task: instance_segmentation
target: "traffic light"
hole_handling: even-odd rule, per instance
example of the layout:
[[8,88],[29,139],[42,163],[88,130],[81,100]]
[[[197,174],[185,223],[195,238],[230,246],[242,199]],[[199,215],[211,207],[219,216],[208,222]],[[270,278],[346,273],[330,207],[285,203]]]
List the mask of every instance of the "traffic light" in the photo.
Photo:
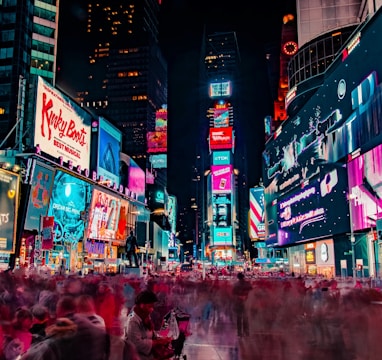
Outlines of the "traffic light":
[[377,239],[380,241],[382,241],[382,230],[378,230],[377,233]]
[[357,266],[357,270],[362,271],[363,267],[363,265],[362,264],[358,264]]

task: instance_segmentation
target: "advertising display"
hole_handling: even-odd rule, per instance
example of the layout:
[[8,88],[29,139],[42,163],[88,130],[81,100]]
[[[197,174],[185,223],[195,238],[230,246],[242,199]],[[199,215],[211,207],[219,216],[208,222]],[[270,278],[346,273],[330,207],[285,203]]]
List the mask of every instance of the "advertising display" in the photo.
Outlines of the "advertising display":
[[227,165],[231,164],[231,152],[229,151],[213,151],[211,156],[213,165]]
[[[177,211],[177,199],[176,197],[172,195],[168,195],[167,202],[167,207],[168,219],[171,227],[171,231],[174,235],[176,231],[177,215],[176,217]],[[170,246],[175,246],[175,244],[174,244]]]
[[249,217],[249,235],[250,239],[264,240],[265,238],[264,210],[264,191],[263,187],[258,187],[254,188],[250,188],[249,200],[250,204]]
[[41,249],[45,250],[49,250],[53,248],[54,238],[54,217],[52,216],[44,216],[42,217],[41,236]]
[[15,242],[18,206],[19,188],[19,175],[2,169],[0,169],[0,252],[10,253],[14,253],[15,249]]
[[210,83],[209,86],[209,97],[212,98],[221,98],[230,97],[232,94],[232,86],[230,81],[226,81],[224,82],[220,82]]
[[232,165],[211,165],[212,183],[212,192],[217,193],[224,193],[231,192],[232,190],[232,169],[233,171]]
[[131,197],[143,203],[145,202],[146,180],[146,176],[145,171],[141,169],[137,163],[128,155],[124,153],[120,153],[120,174],[121,184],[126,187],[129,191]]
[[376,220],[382,217],[382,144],[378,146],[362,155],[349,162],[347,167],[348,171],[349,193],[352,195],[349,204],[352,208],[353,230],[358,230],[369,229],[376,226]]
[[48,215],[54,217],[54,222],[55,242],[70,243],[74,244],[83,239],[85,227],[84,221],[81,216],[81,213],[86,211],[89,207],[91,196],[91,185],[84,181],[63,171],[57,170],[55,174],[52,192],[49,204]]
[[150,155],[149,159],[153,169],[162,169],[167,168],[167,154],[156,154],[154,155]]
[[122,133],[109,122],[100,116],[98,126],[98,151],[97,172],[99,176],[102,176],[104,181],[111,181],[112,184],[120,185],[119,173],[120,153],[121,149]]
[[116,232],[115,239],[124,243],[128,235],[130,230],[129,225],[135,225],[129,223],[128,215],[129,213],[129,203],[126,199],[121,199],[120,202],[121,203],[119,212],[117,229]]
[[231,194],[214,194],[212,198],[212,219],[214,227],[227,227],[232,225],[232,207]]
[[229,118],[230,120],[229,113],[229,109],[227,108],[215,108],[213,114],[213,124],[215,128],[223,127],[227,127],[230,125]]
[[143,203],[145,202],[145,189],[146,185],[145,178],[145,171],[141,169],[137,163],[132,159],[130,157],[130,162],[128,168],[128,188],[132,194],[132,197],[139,201]]
[[94,240],[111,241],[116,240],[116,233],[118,228],[118,224],[121,204],[120,199],[111,193],[102,191],[94,188],[89,212],[89,216],[87,238]]
[[[348,155],[351,159],[353,152],[366,152],[382,141],[381,89],[382,63],[378,60],[382,49],[382,45],[377,35],[382,29],[382,16],[376,16],[368,24],[349,41],[351,52],[345,49],[342,58],[340,57],[333,63],[324,83],[306,103],[297,114],[289,119],[278,128],[271,139],[267,142],[263,156],[263,176],[264,186],[269,189],[269,193],[273,193],[275,199],[295,187],[317,174],[318,167],[338,162],[346,163]],[[363,56],[367,51],[367,57]]]
[[211,150],[217,150],[232,149],[233,145],[233,131],[232,127],[226,127],[222,128],[210,128],[209,131],[209,145]]
[[213,242],[212,246],[232,246],[233,244],[232,235],[233,235],[232,231],[232,227],[228,227],[224,228],[213,228]]
[[64,95],[54,88],[39,76],[38,83],[36,102],[35,122],[34,145],[43,152],[57,159],[61,157],[64,162],[70,162],[73,166],[84,170],[89,169],[90,161],[91,119],[91,115],[86,112],[78,105],[68,97]]
[[148,147],[147,152],[150,153],[166,153],[167,151],[167,131],[150,131],[152,132],[147,132],[147,145]]
[[163,108],[156,111],[155,126],[155,130],[158,131],[167,131],[167,108]]
[[51,194],[54,176],[54,169],[43,163],[35,160],[33,160],[31,179],[31,187],[24,225],[24,230],[35,230],[40,231],[40,225],[41,217],[47,214]]
[[274,207],[277,211],[270,220],[278,226],[268,226],[268,231],[270,231],[270,238],[278,238],[278,245],[282,246],[298,242],[347,232],[350,228],[349,223],[348,209],[347,205],[337,206],[334,204],[347,204],[347,183],[346,169],[343,167],[333,168],[330,172],[312,180],[302,188],[291,192],[278,200]]

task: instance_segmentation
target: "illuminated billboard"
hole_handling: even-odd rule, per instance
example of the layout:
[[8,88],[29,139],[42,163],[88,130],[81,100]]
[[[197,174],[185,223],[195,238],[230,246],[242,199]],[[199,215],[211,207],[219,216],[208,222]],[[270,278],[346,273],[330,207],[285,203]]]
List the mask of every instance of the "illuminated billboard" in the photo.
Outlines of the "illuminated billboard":
[[376,226],[376,219],[382,218],[382,144],[378,146],[348,163],[348,170],[349,192],[353,196],[349,204],[352,208],[353,226],[353,230],[358,230],[369,229]]
[[81,212],[86,212],[90,205],[91,193],[91,185],[83,180],[82,180],[63,171],[59,171],[57,170],[54,177],[52,192],[49,204],[48,215],[54,217],[55,242],[66,242],[75,244],[79,241],[83,239],[85,227],[84,221],[81,216]]
[[227,227],[225,228],[212,228],[213,230],[213,241],[212,246],[232,246],[233,244],[233,236],[232,227]]
[[2,169],[0,169],[0,215],[1,213],[0,222],[0,252],[11,253],[15,253],[15,242],[17,218],[19,193],[19,175]]
[[214,194],[212,198],[212,219],[214,227],[228,227],[232,225],[232,205],[231,194]]
[[24,230],[40,230],[40,225],[41,217],[46,215],[48,210],[54,176],[54,169],[51,167],[43,163],[36,160],[33,160],[31,180],[31,186],[24,226]]
[[95,188],[93,190],[92,199],[89,212],[89,217],[87,233],[87,238],[96,240],[109,241],[111,242],[116,240],[116,235],[118,228],[118,224],[121,204],[120,199],[111,193],[102,191]]
[[90,159],[91,125],[91,116],[78,105],[68,97],[62,94],[39,76],[37,89],[36,102],[34,144],[37,147],[44,153],[49,155],[57,159],[62,157],[63,161],[71,164],[75,167],[80,167],[82,170],[89,169]]
[[231,192],[232,190],[232,169],[233,171],[232,165],[211,165],[212,183],[212,192],[217,193],[224,193]]
[[148,147],[147,152],[150,153],[154,153],[167,152],[167,131],[150,131],[152,132],[147,132],[147,145]]
[[213,151],[211,156],[213,165],[226,165],[231,164],[231,152],[229,151]]
[[212,98],[221,98],[230,97],[232,94],[232,85],[230,81],[227,81],[223,82],[218,82],[210,83],[208,93],[209,91],[209,97]]
[[334,167],[328,172],[322,174],[306,183],[303,187],[289,193],[278,200],[277,203],[270,204],[275,212],[269,211],[266,226],[269,232],[270,242],[277,238],[278,245],[282,246],[298,242],[344,233],[350,229],[349,222],[347,200],[347,176],[345,167]]
[[230,124],[229,108],[215,108],[213,114],[213,124],[215,128],[224,127],[228,127]]
[[151,164],[154,169],[158,169],[167,168],[167,154],[157,154],[153,155],[150,155],[149,159]]
[[155,126],[155,130],[158,131],[167,131],[167,108],[163,108],[156,111]]
[[103,181],[109,181],[113,184],[120,185],[119,173],[120,153],[121,149],[122,133],[108,121],[101,117],[99,117],[98,126],[98,138],[97,165],[97,172],[100,177],[102,177]]
[[250,210],[249,211],[249,235],[250,239],[254,239],[263,240],[265,239],[264,211],[264,187],[257,187],[255,188],[250,188],[249,201]]
[[145,196],[146,180],[145,171],[141,169],[137,163],[129,156],[123,153],[120,153],[120,172],[121,184],[129,190],[131,197],[143,203],[145,202]]
[[217,150],[232,149],[233,145],[233,131],[232,127],[226,127],[222,128],[210,128],[209,131],[209,145],[211,150]]

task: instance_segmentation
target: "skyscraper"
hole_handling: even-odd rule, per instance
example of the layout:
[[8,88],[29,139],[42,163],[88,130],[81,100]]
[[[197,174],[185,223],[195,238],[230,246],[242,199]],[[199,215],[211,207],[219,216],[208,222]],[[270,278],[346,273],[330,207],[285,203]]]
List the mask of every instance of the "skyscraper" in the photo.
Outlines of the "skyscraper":
[[247,225],[246,216],[248,208],[248,186],[246,182],[247,170],[247,163],[245,159],[246,150],[240,115],[239,65],[241,61],[239,48],[235,32],[217,32],[206,35],[204,39],[204,81],[207,86],[204,95],[204,119],[201,124],[201,131],[203,135],[199,166],[201,169],[198,183],[200,183],[198,196],[201,215],[199,228],[206,242],[206,254],[211,256],[214,260],[236,260],[238,254],[247,248],[245,242]]
[[[67,57],[61,59],[63,66],[59,76],[59,83],[70,88],[67,77],[76,71],[77,79],[73,79],[75,95],[83,106],[92,110],[98,115],[104,116],[123,131],[123,152],[129,154],[144,170],[147,165],[147,132],[155,130],[155,112],[167,103],[167,66],[158,43],[158,20],[160,3],[156,0],[120,0],[112,2],[104,0],[99,1],[87,0],[85,8],[81,9],[82,17],[78,23],[78,35],[81,40],[81,46],[85,47],[87,57],[82,59],[81,71],[76,70],[78,64],[69,62]],[[62,32],[71,31],[70,24],[72,18],[68,12],[71,8],[65,3],[65,14],[62,18]]]
[[44,0],[36,2],[31,0],[21,1],[16,1],[3,2],[0,7],[0,108],[0,147],[17,148],[21,150],[24,145],[29,147],[32,143],[34,120],[34,99],[37,77],[41,76],[50,83],[54,85],[56,72],[57,32],[59,0]]

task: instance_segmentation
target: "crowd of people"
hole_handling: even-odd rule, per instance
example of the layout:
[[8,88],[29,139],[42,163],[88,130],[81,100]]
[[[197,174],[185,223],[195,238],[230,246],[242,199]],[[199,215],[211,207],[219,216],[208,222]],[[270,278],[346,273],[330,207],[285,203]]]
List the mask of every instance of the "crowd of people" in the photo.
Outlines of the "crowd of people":
[[[171,349],[172,337],[160,335],[164,318],[173,308],[179,308],[190,315],[191,327],[187,336],[203,336],[210,331],[235,331],[232,336],[237,337],[240,348],[240,360],[256,359],[266,352],[274,354],[274,359],[331,359],[370,360],[377,359],[381,353],[379,335],[382,328],[382,292],[378,289],[348,286],[339,288],[336,280],[318,279],[309,283],[302,277],[264,278],[247,278],[243,272],[224,279],[208,277],[204,279],[186,278],[174,274],[165,276],[151,275],[144,277],[120,274],[108,275],[51,275],[32,273],[28,275],[15,271],[0,272],[0,360],[54,360],[58,359],[127,360],[163,359],[174,355],[170,352],[163,356],[163,348]],[[162,355],[156,352],[161,347]],[[228,336],[222,332],[222,337]]]

